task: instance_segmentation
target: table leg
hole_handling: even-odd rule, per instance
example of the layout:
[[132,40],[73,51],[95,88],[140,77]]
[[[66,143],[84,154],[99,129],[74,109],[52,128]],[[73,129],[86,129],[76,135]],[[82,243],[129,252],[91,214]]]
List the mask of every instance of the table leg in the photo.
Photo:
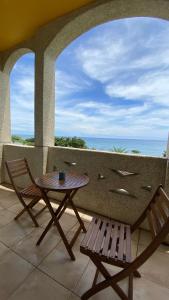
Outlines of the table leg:
[[[36,244],[36,245],[40,245],[40,244],[47,233],[51,227],[54,221],[53,216],[52,218],[47,225],[45,229],[38,240]],[[67,194],[66,194],[62,201],[57,209],[55,213],[56,216],[60,213],[62,212],[62,208],[65,204],[66,200],[67,202],[68,196]],[[44,197],[47,197],[46,192],[44,196],[44,190],[43,192],[44,198],[47,199]],[[48,208],[49,210],[49,205],[46,204]],[[49,200],[49,204],[51,205],[50,202]],[[53,208],[52,209],[53,211]]]
[[69,254],[72,260],[75,260],[75,257],[72,251],[71,247],[68,242],[65,235],[57,218],[57,214],[61,211],[61,209],[64,205],[68,198],[68,194],[67,196],[66,194],[63,200],[65,202],[62,202],[56,211],[55,213],[54,211],[49,200],[45,191],[43,190],[42,189],[43,198],[51,214],[52,218],[46,227],[44,231],[39,239],[37,243],[38,246],[46,234],[49,230],[52,225],[53,221],[57,228],[62,239]]
[[82,228],[84,233],[88,232],[87,231],[82,220],[83,219],[81,219],[76,207],[73,202],[72,197],[70,200],[69,198],[70,205],[71,203],[72,209],[73,209],[78,220],[81,226],[81,228]]

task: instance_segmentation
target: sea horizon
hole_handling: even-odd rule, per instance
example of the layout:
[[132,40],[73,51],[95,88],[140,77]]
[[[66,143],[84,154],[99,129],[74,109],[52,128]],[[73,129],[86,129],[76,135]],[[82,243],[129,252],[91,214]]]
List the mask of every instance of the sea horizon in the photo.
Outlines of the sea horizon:
[[[71,137],[76,136],[85,140],[87,147],[93,149],[104,151],[113,151],[113,148],[121,148],[125,149],[128,153],[132,153],[132,150],[136,150],[140,152],[139,154],[142,155],[154,156],[158,156],[162,157],[164,152],[167,148],[167,138],[166,140],[154,139],[150,139],[152,140],[145,138],[146,139],[140,138],[123,138],[117,137],[113,138],[109,137],[87,137],[74,135],[70,136],[66,136]],[[31,138],[35,135],[31,134],[27,134],[19,133],[21,134],[16,134],[14,135],[18,135],[23,138]],[[59,138],[62,135],[58,135]]]

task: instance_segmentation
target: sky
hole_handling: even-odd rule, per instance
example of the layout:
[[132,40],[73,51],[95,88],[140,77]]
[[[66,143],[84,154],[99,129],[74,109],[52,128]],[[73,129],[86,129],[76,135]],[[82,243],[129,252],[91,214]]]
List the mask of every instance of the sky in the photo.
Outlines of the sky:
[[[94,28],[74,40],[59,56],[56,60],[56,81],[55,88],[56,92],[55,125],[55,135],[90,137],[131,138],[167,140],[169,125],[168,117],[169,113],[169,22],[163,20],[150,18],[130,18],[105,23]],[[12,134],[34,135],[34,53],[25,55],[18,60],[11,73],[11,104]]]

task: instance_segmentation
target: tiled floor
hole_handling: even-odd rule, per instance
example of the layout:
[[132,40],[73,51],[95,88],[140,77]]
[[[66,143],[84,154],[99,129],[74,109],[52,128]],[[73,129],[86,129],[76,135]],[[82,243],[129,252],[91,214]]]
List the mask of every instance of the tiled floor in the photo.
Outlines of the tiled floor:
[[[83,233],[79,237],[73,249],[74,253],[76,257],[76,261],[72,262],[69,257],[57,231],[54,226],[38,248],[35,244],[50,216],[46,209],[38,220],[41,227],[35,228],[26,213],[17,222],[12,220],[21,207],[16,197],[14,192],[4,187],[0,187],[0,300],[56,300],[54,299],[78,300],[85,290],[89,289],[95,270],[93,264],[89,261],[88,257],[80,253],[79,248]],[[158,250],[140,269],[142,279],[134,279],[134,300],[169,300],[169,247],[165,246],[160,246]],[[132,251],[134,256],[141,252],[150,240],[150,236],[148,232],[139,230],[133,237]],[[77,220],[69,209],[62,219],[61,224],[70,240],[77,226]],[[112,289],[108,288],[91,298],[91,300],[100,300],[119,299]],[[86,227],[89,225],[90,216],[81,215],[85,220]],[[127,288],[126,281],[122,281],[121,286],[125,289]],[[111,266],[110,272],[116,272],[117,268]],[[38,204],[38,209],[44,204]]]

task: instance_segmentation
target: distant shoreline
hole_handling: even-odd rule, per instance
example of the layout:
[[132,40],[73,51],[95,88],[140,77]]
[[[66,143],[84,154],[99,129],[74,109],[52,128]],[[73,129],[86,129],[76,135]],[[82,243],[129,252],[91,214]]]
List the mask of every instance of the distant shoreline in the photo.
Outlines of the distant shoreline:
[[[138,139],[129,138],[131,139],[125,138],[108,138],[88,137],[78,137],[85,141],[88,148],[91,149],[99,150],[104,151],[113,151],[113,149],[121,149],[126,150],[127,153],[131,153],[134,151],[139,154],[142,155],[152,156],[163,157],[165,152],[167,148],[167,139],[166,141],[162,140],[158,140]],[[33,135],[19,134],[19,136],[25,139],[28,138],[32,138]]]
[[[116,140],[132,140],[141,141],[145,141],[166,142],[167,144],[167,138],[166,140],[162,139],[156,139],[140,138],[132,138],[128,137],[130,138],[122,137],[91,137],[75,135],[58,135],[58,137],[66,136],[67,137],[74,137],[74,136],[84,139],[98,139],[113,140],[111,139]],[[28,134],[16,133],[12,133],[13,135],[17,135],[23,138],[32,138],[35,136],[32,134]]]

